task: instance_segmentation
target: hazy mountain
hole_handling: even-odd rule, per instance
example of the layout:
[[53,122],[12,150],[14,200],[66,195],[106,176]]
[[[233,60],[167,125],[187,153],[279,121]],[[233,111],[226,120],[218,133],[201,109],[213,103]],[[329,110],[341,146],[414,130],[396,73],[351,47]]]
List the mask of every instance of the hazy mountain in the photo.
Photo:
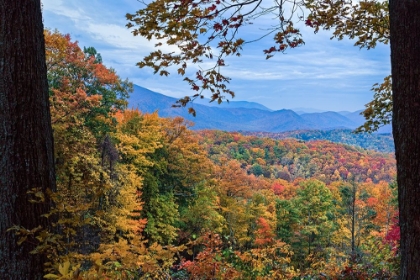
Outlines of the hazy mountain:
[[361,112],[364,110],[357,110],[359,111],[351,112],[343,112],[341,113],[342,115],[356,123],[360,123],[364,121],[364,117],[361,114]]
[[[149,105],[150,109],[153,107],[166,107],[175,104],[177,98],[170,97],[150,90],[146,88],[136,85],[134,85],[134,91],[131,95],[129,102],[131,107],[140,103],[145,103]],[[196,99],[192,104],[193,108],[196,105],[203,105],[209,107],[225,108],[230,109],[237,108],[258,109],[268,111],[274,111],[261,104],[255,102],[241,101],[234,101],[224,102],[220,104],[216,102],[210,102],[210,99],[205,98],[201,99]]]
[[301,107],[297,108],[293,108],[290,110],[292,110],[298,114],[301,115],[301,114],[310,113],[320,113],[325,112],[325,110],[321,110],[313,108],[308,108]]
[[240,108],[257,109],[269,111],[274,111],[261,104],[255,102],[241,101],[235,101],[231,100],[228,102],[224,102],[220,104],[214,101],[215,102],[210,102],[210,99],[204,98],[202,99],[198,99],[194,100],[194,104],[198,104],[207,106],[211,107],[226,108],[230,109],[235,108]]
[[315,124],[316,128],[328,129],[331,128],[339,128],[340,125],[343,128],[354,128],[358,126],[358,123],[354,122],[353,121],[338,113],[329,111],[330,112],[316,113],[307,113],[300,115],[302,118]]
[[[344,116],[345,116],[349,114],[352,114],[354,112],[346,111],[338,111],[336,112]],[[361,111],[356,111],[358,112],[362,111],[360,110]]]
[[136,108],[138,107],[141,111],[146,112],[153,112],[161,108],[170,108],[176,102],[176,98],[166,96],[162,94],[154,92],[148,89],[135,85],[134,86],[134,91],[130,94],[129,103],[129,108]]
[[[140,111],[149,113],[157,111],[161,117],[171,117],[180,116],[195,123],[194,129],[216,129],[228,131],[254,131],[281,132],[294,130],[313,129],[317,129],[324,130],[340,128],[354,129],[363,123],[365,119],[356,112],[352,113],[345,116],[336,112],[327,112],[305,113],[300,115],[293,111],[284,109],[282,110],[273,111],[262,105],[254,102],[236,101],[232,101],[228,104],[223,102],[220,107],[215,103],[209,103],[204,100],[190,104],[185,108],[175,108],[171,106],[176,104],[177,99],[160,94],[139,86],[135,85],[134,90],[129,99],[129,108],[138,108]],[[188,113],[188,107],[193,107],[198,115],[195,117]]]

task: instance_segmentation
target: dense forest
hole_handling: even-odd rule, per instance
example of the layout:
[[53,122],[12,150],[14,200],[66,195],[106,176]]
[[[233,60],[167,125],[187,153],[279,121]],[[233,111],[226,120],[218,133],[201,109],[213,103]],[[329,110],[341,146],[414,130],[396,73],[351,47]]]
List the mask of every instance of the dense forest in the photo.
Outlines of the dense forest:
[[327,140],[336,143],[340,143],[359,147],[364,149],[387,153],[392,153],[395,151],[392,133],[356,133],[349,129],[333,129],[331,130],[303,130],[291,131],[280,133],[254,132],[241,132],[246,135],[252,135],[262,137],[267,137],[275,139],[282,139],[293,138],[306,141],[323,140]]
[[[399,273],[399,233],[395,178],[396,174],[395,161],[392,155],[330,142],[266,138],[219,131],[191,131],[192,124],[180,118],[160,118],[157,113],[147,114],[126,108],[132,83],[120,79],[114,70],[103,65],[101,57],[94,48],[81,49],[71,38],[56,31],[45,31],[47,62],[56,163],[57,189],[48,194],[55,207],[45,215],[52,226],[48,229],[43,228],[27,229],[17,226],[12,229],[19,237],[19,243],[30,242],[38,244],[33,254],[47,254],[49,262],[45,264],[45,278],[50,279],[390,279]],[[47,198],[33,189],[31,203],[40,203]]]

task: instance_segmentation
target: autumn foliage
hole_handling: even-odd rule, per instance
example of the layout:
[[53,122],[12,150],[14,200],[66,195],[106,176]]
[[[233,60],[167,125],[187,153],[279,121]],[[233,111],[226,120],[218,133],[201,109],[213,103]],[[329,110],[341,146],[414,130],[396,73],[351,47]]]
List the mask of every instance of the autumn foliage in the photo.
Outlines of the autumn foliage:
[[[71,38],[56,31],[45,31],[57,175],[57,189],[48,193],[55,205],[46,216],[50,219],[53,231],[41,228],[28,231],[15,227],[21,243],[30,239],[39,242],[33,253],[46,254],[49,260],[45,265],[46,279],[294,279],[322,279],[318,275],[326,275],[332,279],[371,279],[379,275],[385,280],[395,276],[398,266],[398,244],[399,236],[394,186],[395,162],[392,156],[325,141],[278,140],[218,131],[194,132],[188,128],[193,125],[180,118],[166,119],[126,108],[126,98],[130,91],[131,84],[120,79],[115,72],[102,64],[100,55],[92,48],[81,50]],[[34,197],[42,200],[42,194],[33,193]]]

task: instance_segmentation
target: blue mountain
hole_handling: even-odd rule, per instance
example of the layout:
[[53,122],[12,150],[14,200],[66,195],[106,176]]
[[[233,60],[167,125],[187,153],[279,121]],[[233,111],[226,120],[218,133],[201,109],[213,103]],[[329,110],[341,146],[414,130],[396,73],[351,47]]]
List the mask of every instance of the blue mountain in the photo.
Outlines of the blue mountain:
[[[258,103],[241,101],[231,101],[227,103],[218,104],[214,102],[210,103],[208,99],[188,104],[186,108],[176,108],[172,106],[176,104],[177,99],[152,91],[140,86],[135,85],[134,90],[129,99],[129,108],[136,108],[145,113],[151,113],[157,111],[160,117],[171,117],[180,116],[195,123],[193,129],[216,129],[228,131],[252,131],[281,132],[294,130],[311,129],[316,129],[327,130],[339,128],[353,129],[359,126],[364,122],[363,117],[359,120],[354,113],[350,113],[351,118],[336,112],[303,113],[300,115],[293,111],[285,109],[281,110],[273,111]],[[196,112],[196,118],[188,113],[188,107],[193,107]]]

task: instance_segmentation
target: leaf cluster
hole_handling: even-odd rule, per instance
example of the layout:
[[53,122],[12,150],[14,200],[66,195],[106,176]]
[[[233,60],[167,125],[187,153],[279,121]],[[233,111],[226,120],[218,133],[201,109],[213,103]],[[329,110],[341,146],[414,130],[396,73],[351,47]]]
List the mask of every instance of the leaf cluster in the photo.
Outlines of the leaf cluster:
[[330,39],[335,38],[341,40],[346,37],[356,40],[354,45],[363,48],[372,49],[379,43],[388,44],[390,39],[389,30],[389,17],[388,0],[383,2],[372,0],[354,2],[350,0],[307,0],[303,3],[310,12],[305,22],[305,24],[313,28],[317,33],[320,29],[333,30],[333,35]]
[[392,111],[393,107],[392,96],[392,79],[391,75],[384,78],[383,84],[375,84],[372,89],[374,96],[373,100],[366,104],[365,109],[362,113],[366,120],[365,124],[356,129],[356,132],[373,132],[377,130],[382,126],[391,123],[392,119]]
[[[131,29],[134,36],[141,36],[154,41],[157,50],[152,52],[137,64],[140,68],[149,67],[162,76],[168,76],[173,68],[181,76],[188,75],[184,79],[196,93],[179,100],[175,106],[185,106],[196,98],[204,98],[203,91],[210,91],[211,95],[210,100],[220,103],[228,97],[234,97],[234,92],[227,87],[230,78],[221,73],[226,64],[225,59],[230,56],[240,56],[243,46],[255,39],[246,40],[238,37],[239,29],[251,24],[258,18],[271,13],[275,14],[278,23],[265,33],[262,37],[272,34],[276,45],[264,50],[267,59],[272,57],[274,52],[283,52],[289,48],[295,48],[304,44],[299,30],[294,27],[292,18],[285,17],[284,12],[287,0],[283,0],[269,8],[263,7],[261,0],[229,1],[187,0],[159,0],[149,3],[144,3],[145,7],[132,14],[125,15],[128,21],[127,27]],[[211,64],[208,68],[200,69],[192,73],[188,69],[194,65],[199,64]],[[292,1],[294,10],[298,9],[298,4]],[[194,108],[190,108],[190,113],[195,114]]]

